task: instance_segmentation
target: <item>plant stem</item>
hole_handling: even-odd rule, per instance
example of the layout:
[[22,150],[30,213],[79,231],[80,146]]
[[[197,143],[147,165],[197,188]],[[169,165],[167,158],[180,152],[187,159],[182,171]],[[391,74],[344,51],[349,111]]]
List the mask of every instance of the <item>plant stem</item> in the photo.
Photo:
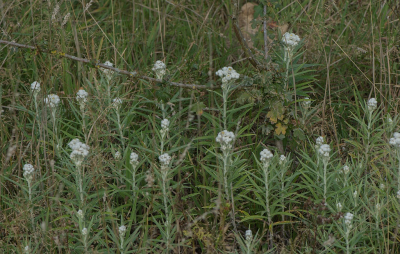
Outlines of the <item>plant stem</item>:
[[169,250],[170,231],[170,226],[169,215],[167,199],[167,184],[168,168],[163,170],[165,172],[161,172],[162,176],[162,188],[164,205],[166,221],[165,220],[166,232],[166,242],[167,254]]
[[270,238],[271,244],[271,248],[273,244],[273,235],[272,220],[270,211],[269,200],[269,181],[268,183],[269,177],[269,171],[268,169],[269,165],[264,165],[263,171],[264,173],[265,194],[266,195],[265,199],[266,205],[266,210],[267,214],[268,222],[271,232]]
[[229,154],[224,152],[223,159],[223,169],[224,185],[225,190],[226,200],[229,200],[229,196],[228,183],[228,164],[228,160]]
[[225,131],[227,128],[227,121],[226,117],[227,107],[228,88],[224,89],[224,88],[222,89],[223,93],[223,124]]
[[77,172],[78,184],[80,195],[81,204],[83,205],[84,201],[83,196],[83,187],[82,180],[81,165],[77,165],[76,168],[77,166]]
[[32,197],[32,188],[31,181],[28,181],[28,190],[29,196],[30,210],[31,220],[33,232],[35,231],[34,222],[33,206]]
[[324,198],[326,202],[327,185],[327,167],[328,163],[324,158],[324,163],[323,161],[324,167]]
[[347,254],[350,254],[349,239],[349,235],[350,231],[346,226],[346,250]]
[[125,145],[124,143],[124,139],[122,130],[122,126],[120,120],[120,118],[119,109],[116,109],[116,113],[117,117],[118,127],[121,140],[121,142],[124,150]]

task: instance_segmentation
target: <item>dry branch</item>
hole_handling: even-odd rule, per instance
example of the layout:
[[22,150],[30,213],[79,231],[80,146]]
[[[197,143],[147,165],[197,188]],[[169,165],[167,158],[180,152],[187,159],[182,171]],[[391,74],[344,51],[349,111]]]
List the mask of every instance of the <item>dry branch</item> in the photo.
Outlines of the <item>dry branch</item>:
[[[35,50],[39,53],[47,53],[61,57],[67,58],[72,60],[89,64],[94,64],[95,68],[100,68],[109,69],[115,72],[126,75],[132,77],[141,79],[156,82],[162,82],[162,80],[141,75],[136,71],[131,72],[106,65],[102,63],[95,63],[91,60],[70,55],[54,50],[52,51],[48,50],[39,48],[41,47],[21,44],[4,40],[0,40],[0,44],[3,44],[16,47],[30,49]],[[185,88],[200,89],[214,89],[217,87],[209,87],[204,85],[188,84],[173,82],[168,81],[167,84],[174,86]]]

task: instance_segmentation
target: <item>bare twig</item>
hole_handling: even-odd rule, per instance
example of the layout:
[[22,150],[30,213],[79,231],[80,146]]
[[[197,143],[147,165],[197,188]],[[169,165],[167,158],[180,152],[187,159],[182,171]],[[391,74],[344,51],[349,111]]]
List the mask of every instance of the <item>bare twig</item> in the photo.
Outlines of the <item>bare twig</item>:
[[267,28],[266,13],[267,7],[265,4],[264,6],[263,12],[264,16],[263,26],[264,34],[264,47],[265,55],[264,57],[267,61],[268,55],[268,41],[267,32]]
[[232,22],[234,31],[237,38],[241,46],[245,53],[247,58],[252,65],[257,69],[261,71],[262,70],[268,70],[268,68],[260,63],[255,57],[248,46],[238,26],[236,17],[232,17]]
[[[120,74],[128,75],[131,77],[142,79],[155,82],[162,82],[162,80],[141,75],[136,71],[131,72],[106,65],[102,63],[95,62],[88,59],[78,57],[70,55],[54,50],[50,50],[42,49],[38,46],[33,46],[2,40],[0,40],[0,44],[3,44],[16,47],[30,49],[35,50],[39,53],[48,53],[57,56],[67,58],[72,60],[89,64],[93,64],[96,68],[100,68],[109,69]],[[166,83],[170,85],[179,87],[197,89],[213,89],[218,88],[214,86],[210,87],[205,85],[187,84],[177,82],[173,82],[167,81]]]

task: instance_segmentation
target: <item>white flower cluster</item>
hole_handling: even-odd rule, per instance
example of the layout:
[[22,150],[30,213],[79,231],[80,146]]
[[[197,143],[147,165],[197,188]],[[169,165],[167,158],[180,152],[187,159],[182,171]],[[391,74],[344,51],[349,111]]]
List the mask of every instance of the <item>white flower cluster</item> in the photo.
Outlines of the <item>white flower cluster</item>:
[[114,98],[113,101],[113,102],[112,106],[117,110],[119,110],[122,103],[122,99],[121,99],[117,97],[118,98]]
[[282,42],[284,43],[286,47],[295,48],[293,47],[297,46],[300,41],[300,37],[297,35],[293,33],[286,32],[283,36],[282,38]]
[[165,63],[161,62],[163,61],[157,60],[152,69],[152,71],[154,71],[156,73],[157,79],[162,79],[163,77],[166,73],[166,67]]
[[88,94],[85,90],[81,89],[77,92],[76,97],[76,99],[81,106],[81,108],[84,108],[85,103],[87,102],[87,98],[89,94]]
[[54,94],[49,94],[44,100],[45,104],[49,107],[54,108],[56,108],[60,102],[60,99],[58,95]]
[[161,122],[161,128],[160,132],[162,137],[163,140],[166,134],[169,130],[170,121],[167,119],[163,119]]
[[331,149],[329,145],[327,144],[323,144],[319,147],[318,151],[319,155],[325,160],[329,160],[330,156],[330,153]]
[[351,227],[352,220],[354,216],[353,214],[348,212],[349,213],[346,213],[344,217],[345,223],[348,228],[352,228]]
[[89,233],[88,232],[87,228],[83,228],[81,232],[82,235],[85,236]]
[[83,219],[84,215],[82,210],[81,209],[77,211],[77,216],[79,219]]
[[132,166],[132,167],[136,168],[139,163],[138,159],[139,157],[137,156],[139,155],[134,152],[133,151],[130,155],[130,163]]
[[382,207],[383,206],[379,203],[378,202],[375,206],[377,212],[379,213]]
[[368,106],[368,110],[372,112],[373,111],[377,108],[377,100],[374,98],[370,98],[372,99],[369,99],[367,104]]
[[118,151],[116,151],[114,155],[115,160],[120,160],[121,158],[121,153]]
[[306,109],[308,109],[311,105],[311,101],[309,97],[305,97],[303,102],[302,103],[303,107]]
[[119,228],[119,233],[121,237],[124,237],[126,232],[126,230],[127,230],[125,225],[121,225]]
[[393,133],[393,135],[391,139],[390,137],[389,144],[393,146],[397,149],[400,149],[400,133],[397,132]]
[[26,179],[27,181],[31,181],[33,178],[34,170],[35,170],[33,166],[34,165],[29,164],[25,164],[23,167],[23,175]]
[[270,150],[266,149],[265,149],[261,151],[260,154],[260,161],[264,163],[264,164],[269,162],[270,160],[271,158],[272,160],[273,155]]
[[25,246],[24,251],[25,254],[29,254],[30,252],[30,250],[29,246]]
[[36,92],[36,94],[41,90],[40,85],[40,83],[36,81],[35,80],[32,84],[31,82],[31,91],[35,94]]
[[159,156],[159,160],[161,164],[162,169],[164,169],[168,168],[171,161],[171,155],[170,157],[168,153],[167,153],[165,153]]
[[232,80],[238,79],[240,76],[240,74],[235,71],[232,67],[223,67],[223,68],[217,71],[216,74],[218,76],[222,78],[222,83],[225,84]]
[[216,138],[216,142],[220,143],[221,147],[221,149],[224,153],[229,151],[232,147],[232,144],[235,138],[235,136],[233,132],[230,132],[226,130],[219,132],[217,137]]
[[342,209],[342,204],[340,202],[336,204],[337,209],[340,213]]
[[279,160],[279,164],[281,165],[285,163],[286,161],[286,156],[285,155],[281,155]]
[[161,128],[163,129],[167,129],[169,127],[170,121],[167,119],[163,119],[161,122]]
[[[114,73],[114,71],[109,69],[103,68],[99,68],[102,70],[106,77],[108,81],[111,81],[112,77]],[[109,62],[111,61],[107,61],[103,64],[110,67],[113,67],[113,63]]]
[[316,141],[316,147],[319,148],[323,143],[324,145],[324,138],[321,136],[317,138]]
[[252,231],[249,229],[247,230],[246,230],[245,234],[245,238],[247,242],[251,242],[253,237],[252,235]]
[[380,189],[383,190],[385,189],[385,184],[381,183],[379,186]]
[[72,149],[72,154],[71,152],[70,157],[74,162],[77,166],[80,166],[85,158],[89,153],[89,151],[90,147],[87,145],[79,141],[81,140],[77,139],[74,139],[68,144],[71,149]]
[[346,175],[349,173],[350,169],[348,165],[344,165],[341,171],[339,171],[340,174],[344,173]]
[[399,198],[400,200],[400,189],[397,193],[397,198]]

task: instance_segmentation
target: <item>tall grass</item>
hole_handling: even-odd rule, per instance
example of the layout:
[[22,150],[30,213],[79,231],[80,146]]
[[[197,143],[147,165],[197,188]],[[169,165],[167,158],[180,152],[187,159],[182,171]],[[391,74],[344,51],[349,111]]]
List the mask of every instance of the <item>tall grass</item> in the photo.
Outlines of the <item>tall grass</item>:
[[[269,67],[267,71],[257,71],[245,57],[232,28],[232,17],[245,1],[171,1],[136,0],[132,1],[101,0],[97,1],[0,1],[1,39],[36,46],[37,51],[0,45],[0,147],[1,151],[0,190],[0,250],[5,253],[340,253],[399,253],[399,171],[398,148],[389,141],[398,129],[399,38],[398,1],[261,1],[254,18],[264,13],[263,4],[267,6],[269,58],[264,59],[264,34],[261,29],[252,39],[257,60]],[[168,67],[161,83],[96,69],[96,63],[112,62],[116,67],[156,78],[152,68],[156,60],[162,60]],[[281,40],[281,31],[275,25],[289,24],[289,30],[299,35],[302,40],[294,50],[293,58],[287,62]],[[221,89],[221,79],[214,73],[225,66],[232,66],[241,76],[227,89]],[[68,143],[77,138],[91,148],[77,166]],[[225,153],[216,137],[224,130],[234,133],[229,153]],[[47,107],[44,100],[49,94],[57,94],[62,102],[55,108]],[[321,135],[331,152],[323,158],[315,141]],[[207,86],[211,89],[195,89],[170,86],[170,81]],[[266,169],[260,161],[260,152],[266,148],[273,154]],[[92,60],[89,65],[63,58],[62,53]],[[76,99],[80,87],[89,94],[85,103]],[[368,99],[375,97],[378,102],[376,110],[368,109]],[[32,93],[30,84],[36,80],[40,83],[41,91]],[[60,56],[41,52],[41,48],[61,52]],[[22,170],[29,163],[35,168],[32,174]],[[165,118],[170,122],[166,130],[161,123]]]

